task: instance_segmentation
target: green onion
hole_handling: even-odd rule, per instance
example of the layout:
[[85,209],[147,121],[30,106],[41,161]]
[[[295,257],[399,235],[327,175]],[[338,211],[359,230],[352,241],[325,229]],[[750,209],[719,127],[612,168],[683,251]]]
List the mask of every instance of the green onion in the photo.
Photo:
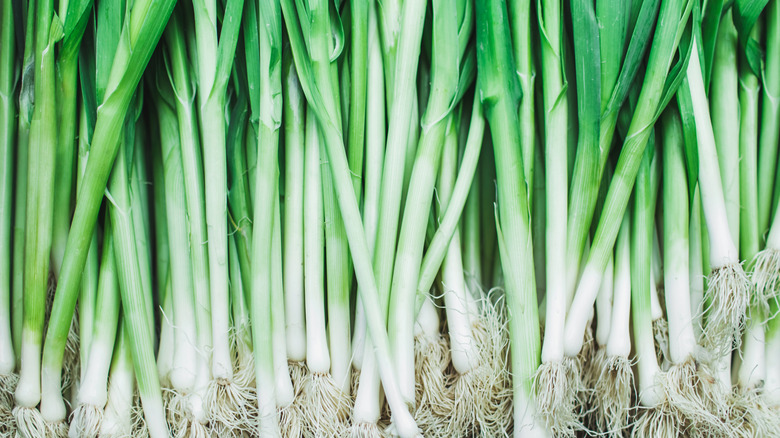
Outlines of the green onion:
[[737,32],[732,19],[732,8],[723,14],[718,31],[712,70],[712,86],[710,110],[714,136],[718,154],[719,170],[731,237],[739,250],[740,210],[740,190],[739,167],[731,164],[740,161],[740,127],[738,62],[737,53]]
[[[15,415],[21,435],[34,432],[25,429],[38,422],[46,421],[46,427],[51,426],[50,432],[61,435],[66,427],[66,412],[58,384],[53,399],[59,398],[59,405],[49,410],[43,405],[40,413],[35,409],[41,399],[46,386],[41,381],[46,379],[41,367],[41,350],[43,335],[52,235],[54,176],[56,150],[52,151],[57,142],[54,54],[53,46],[59,37],[56,25],[54,31],[50,33],[53,14],[53,0],[36,1],[35,9],[34,66],[34,106],[30,125],[28,175],[30,182],[27,187],[27,222],[25,240],[24,290],[24,326],[21,356],[20,376],[15,395],[17,409]],[[56,381],[60,379],[61,367],[56,367]]]
[[[712,125],[710,121],[698,57],[692,56],[688,68],[687,75],[696,126],[696,133],[698,141],[698,159],[700,188],[703,210],[707,225],[710,246],[709,261],[713,273],[709,276],[705,298],[707,303],[706,314],[707,321],[704,327],[704,343],[718,355],[725,356],[732,348],[731,338],[735,335],[738,342],[742,324],[742,319],[750,299],[748,280],[739,261],[737,250],[730,232],[725,200],[723,193]],[[697,43],[695,39],[693,53],[697,53]]]
[[507,15],[505,3],[499,0],[476,3],[477,28],[478,58],[479,75],[477,86],[490,126],[496,160],[496,170],[498,185],[498,205],[496,209],[496,222],[501,264],[505,277],[511,351],[511,367],[513,371],[514,425],[516,431],[522,430],[528,436],[545,436],[546,432],[537,419],[532,380],[540,361],[540,337],[536,303],[530,223],[530,214],[522,172],[522,156],[514,146],[519,143],[518,117],[516,106],[520,98],[518,83],[514,75],[514,64],[510,50]]
[[[665,89],[681,34],[690,14],[691,3],[675,0],[667,0],[662,2],[655,34],[649,56],[647,68],[639,97],[608,192],[592,246],[572,303],[570,309],[590,309],[595,301],[603,273],[614,244],[619,227],[619,221],[626,208],[631,188],[634,184],[644,150],[651,134],[653,122],[665,105],[661,98],[669,95]],[[589,311],[568,312],[565,330],[565,354],[572,357],[578,353],[582,347],[584,334],[589,317]],[[675,68],[672,72],[670,80],[678,77],[681,69]],[[684,65],[688,57],[683,55],[679,62]],[[672,86],[679,81],[670,81]]]
[[13,279],[17,277],[12,275],[12,227],[14,215],[13,204],[14,171],[15,129],[16,107],[13,99],[15,68],[14,20],[11,2],[5,2],[0,10],[0,47],[2,51],[0,58],[0,138],[0,200],[0,395],[0,422],[10,422],[10,413],[13,406],[13,400],[10,396],[16,384],[15,370],[16,366],[16,359],[12,334],[11,301]]

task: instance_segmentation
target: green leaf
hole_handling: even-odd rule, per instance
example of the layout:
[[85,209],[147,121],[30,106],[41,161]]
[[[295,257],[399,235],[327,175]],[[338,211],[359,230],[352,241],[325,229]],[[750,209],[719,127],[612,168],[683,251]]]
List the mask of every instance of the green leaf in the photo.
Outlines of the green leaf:
[[724,4],[723,0],[706,0],[706,6],[701,23],[702,43],[703,61],[705,90],[708,90],[711,78],[711,74],[718,31],[722,15],[724,8]]
[[628,47],[621,71],[604,114],[619,110],[622,105],[635,78],[651,40],[650,36],[652,35],[659,10],[659,6],[660,0],[648,0],[643,2]]
[[750,36],[752,30],[761,13],[768,3],[769,0],[736,0],[734,4],[734,23],[738,32],[739,42],[744,51],[747,60],[750,67],[756,75],[760,78],[763,71],[763,66],[764,54],[760,43]]

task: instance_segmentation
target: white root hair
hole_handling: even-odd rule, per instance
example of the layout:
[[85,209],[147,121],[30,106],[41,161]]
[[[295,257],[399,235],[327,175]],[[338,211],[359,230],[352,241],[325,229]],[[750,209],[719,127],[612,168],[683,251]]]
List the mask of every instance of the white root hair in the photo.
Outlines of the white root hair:
[[96,438],[98,437],[103,416],[103,409],[95,405],[82,403],[71,413],[68,434],[70,438]]
[[432,339],[424,334],[419,334],[414,338],[415,388],[415,401],[414,418],[418,426],[426,437],[432,437],[445,436],[449,424],[448,420],[450,416],[455,416],[457,412],[454,403],[451,386],[451,375],[446,372],[450,362],[449,347],[445,338],[439,335]]
[[651,408],[639,408],[638,415],[631,431],[631,438],[677,438],[684,435],[683,433],[685,429],[684,419],[669,405],[668,400],[666,400]]
[[569,437],[575,437],[576,431],[584,429],[579,414],[578,408],[581,404],[578,395],[582,381],[577,363],[577,359],[566,357],[563,361],[542,363],[538,369],[534,379],[535,391],[537,395],[538,413],[543,419],[547,426],[554,436]]
[[628,427],[632,409],[632,401],[634,393],[632,365],[627,357],[614,355],[605,357],[602,361],[601,369],[593,391],[592,404],[596,430],[603,432],[605,436],[617,438],[624,436],[625,429]]
[[301,362],[288,361],[288,367],[293,385],[294,395],[293,402],[288,406],[278,409],[280,427],[282,437],[287,438],[298,438],[304,436],[305,426],[305,418],[303,390],[306,385],[309,373],[305,363]]
[[68,423],[64,420],[53,422],[54,423],[46,422],[46,438],[68,438]]
[[13,413],[15,403],[13,395],[18,382],[18,375],[14,373],[0,376],[0,438],[10,438],[14,436],[15,432],[15,423]]
[[713,270],[708,280],[708,284],[704,300],[710,304],[705,311],[706,322],[702,336],[704,346],[719,356],[723,356],[735,348],[739,348],[741,341],[741,333],[745,324],[745,313],[751,301],[750,284],[747,276],[740,263],[732,263]]
[[658,363],[664,369],[668,368],[669,364],[671,364],[669,346],[669,336],[668,323],[665,317],[663,316],[652,321],[653,336],[655,341],[655,349]]
[[710,371],[709,368],[699,363],[690,356],[685,362],[671,366],[662,381],[664,392],[671,406],[690,427],[692,435],[714,437],[725,437],[732,436],[734,432],[729,415],[730,408],[726,401],[725,395]]
[[385,438],[386,436],[382,429],[375,423],[359,422],[361,423],[354,423],[350,426],[347,437],[351,438]]
[[770,303],[777,300],[780,296],[780,250],[772,248],[766,248],[757,254],[754,259],[751,278],[756,287],[755,290],[755,298],[752,304],[762,309],[767,316],[771,319],[774,315],[770,314]]
[[205,401],[207,410],[210,414],[209,424],[212,429],[219,432],[216,436],[232,437],[239,438],[247,428],[249,415],[248,401],[252,399],[254,388],[243,386],[236,380],[231,381],[216,379],[210,382],[206,394]]
[[351,407],[351,398],[338,387],[329,374],[317,373],[310,373],[303,388],[303,402],[301,406],[305,428],[304,436],[323,437],[341,437],[346,433]]
[[750,389],[748,390],[737,390],[732,394],[730,402],[731,408],[731,419],[733,423],[733,435],[740,438],[759,437],[776,437],[780,432],[780,416],[776,410],[771,408],[764,398],[760,389]]
[[45,421],[37,408],[18,407],[13,408],[13,415],[16,425],[16,435],[20,438],[45,438],[47,429]]

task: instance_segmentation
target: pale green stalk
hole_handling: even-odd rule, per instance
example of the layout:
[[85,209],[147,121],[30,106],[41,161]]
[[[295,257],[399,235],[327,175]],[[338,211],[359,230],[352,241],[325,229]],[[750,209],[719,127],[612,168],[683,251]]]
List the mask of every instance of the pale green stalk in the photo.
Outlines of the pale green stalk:
[[765,69],[763,73],[761,88],[761,112],[758,153],[758,231],[761,244],[765,244],[771,221],[773,189],[777,163],[778,147],[780,140],[780,2],[774,0],[769,2],[766,11],[766,48]]
[[390,298],[388,326],[404,401],[413,406],[415,402],[415,374],[414,351],[415,299],[427,224],[431,209],[434,189],[442,154],[444,139],[448,130],[457,129],[451,122],[449,115],[458,98],[459,66],[471,34],[471,17],[472,11],[470,3],[450,0],[438,0],[434,2],[433,30],[435,34],[431,74],[431,92],[422,122],[422,135],[412,171],[399,237]]
[[[667,77],[670,73],[680,39],[691,12],[692,3],[682,0],[663,0],[640,94],[607,195],[590,252],[570,308],[580,310],[568,313],[565,329],[565,355],[575,357],[581,350],[590,311],[596,298],[603,273],[613,249],[622,218],[626,208],[648,140],[652,134],[653,123],[665,104],[661,99],[669,95],[666,89]],[[687,61],[687,51],[683,51],[683,58],[679,61],[683,66]],[[675,78],[679,78],[681,69],[674,69]]]
[[[19,99],[19,113],[17,129],[17,144],[14,207],[14,234],[13,263],[14,271],[20,271],[25,265],[25,247],[28,175],[29,135],[30,125],[33,110],[34,90],[33,82],[34,76],[34,58],[33,54],[34,36],[33,25],[35,16],[34,3],[28,5],[24,47],[24,52],[21,59],[21,73]],[[24,321],[23,308],[25,294],[24,283],[24,275],[13,275],[12,310],[12,329],[14,348],[16,355],[17,368],[21,367],[21,348],[24,329]]]
[[[57,139],[54,55],[54,46],[57,37],[51,38],[50,30],[53,13],[53,0],[40,0],[36,2],[35,17],[34,105],[30,127],[28,172],[27,201],[24,270],[24,321],[21,355],[20,378],[15,394],[17,407],[34,409],[41,399],[41,357],[47,289],[48,285],[52,234],[52,220],[56,145]],[[61,412],[49,418],[53,422],[65,420],[65,407],[60,394],[56,394],[62,404]],[[69,325],[63,330],[66,337]],[[57,369],[59,381],[60,365]]]
[[[14,18],[10,1],[5,1],[0,10],[0,60],[0,377],[13,374],[16,363],[11,328],[12,246],[12,225],[14,216],[12,208],[14,165],[16,103],[13,98],[15,81],[15,63]],[[1,390],[10,392],[10,388],[3,387]]]
[[[211,377],[231,382],[233,374],[228,337],[229,329],[229,301],[227,235],[227,163],[225,143],[226,139],[226,124],[224,112],[227,85],[238,38],[238,32],[244,1],[227,1],[225,21],[218,39],[217,28],[217,0],[198,0],[193,2],[197,51],[199,111],[203,150],[205,185],[206,222],[208,233],[208,253],[210,288],[211,336],[198,334],[200,347],[214,350],[209,356],[211,363]],[[205,315],[198,315],[198,326],[200,331]]]
[[711,91],[709,97],[711,118],[718,155],[718,161],[731,236],[739,251],[740,209],[740,189],[739,166],[733,164],[740,162],[740,114],[738,60],[738,43],[737,32],[732,19],[732,8],[723,15],[719,29],[713,62]]
[[533,388],[533,377],[540,363],[540,339],[533,265],[533,247],[531,239],[530,213],[524,181],[522,155],[519,149],[520,138],[517,105],[521,97],[519,85],[514,70],[505,2],[501,0],[490,0],[476,4],[478,58],[479,75],[477,84],[478,95],[482,101],[490,127],[494,147],[498,193],[498,201],[495,211],[495,217],[501,261],[505,277],[505,295],[508,312],[514,401],[514,436],[547,436],[547,432],[536,416],[536,403]]
[[[92,7],[93,0],[61,0],[59,4],[58,16],[62,20],[64,28],[64,38],[56,61],[57,81],[56,86],[58,137],[56,152],[56,180],[54,198],[52,255],[53,269],[56,276],[59,272],[63,260],[71,218],[71,201],[73,189],[73,175],[76,140],[79,113],[77,108],[78,88],[78,54],[81,42]],[[91,319],[88,314],[85,319]]]
[[[101,201],[107,182],[111,165],[118,149],[125,116],[140,78],[173,8],[173,0],[142,0],[134,3],[128,12],[107,84],[105,97],[97,111],[97,119],[90,150],[90,156],[84,176],[85,184],[81,189],[66,247],[66,254],[57,287],[44,352],[45,381],[47,389],[52,395],[52,410],[45,415],[50,419],[65,418],[65,407],[59,392],[61,367],[65,343],[73,314],[79,285]],[[153,351],[147,351],[148,357],[142,358],[140,353],[154,344],[153,336],[141,334],[151,327],[145,317],[134,320],[130,325],[132,347],[135,351],[142,397],[149,400],[145,407],[150,418],[162,413],[162,408],[156,372],[152,373],[145,367],[150,359],[154,369]],[[164,421],[150,421],[150,428],[156,436],[166,429]],[[129,233],[125,238],[133,238]]]
[[257,130],[257,168],[255,177],[254,210],[252,253],[251,314],[260,428],[261,436],[280,437],[279,422],[277,416],[277,401],[273,353],[272,298],[272,245],[275,196],[277,192],[278,178],[278,136],[282,109],[280,99],[281,91],[281,16],[278,2],[258,1],[259,21],[259,47],[260,51],[259,66],[260,85]]

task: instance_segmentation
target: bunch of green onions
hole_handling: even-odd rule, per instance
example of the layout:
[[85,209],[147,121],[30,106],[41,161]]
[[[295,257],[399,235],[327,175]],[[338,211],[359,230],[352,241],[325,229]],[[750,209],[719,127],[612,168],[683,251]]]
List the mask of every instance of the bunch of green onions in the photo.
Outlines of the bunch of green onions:
[[780,427],[780,0],[539,0],[192,0],[6,0],[0,7],[0,438],[89,437],[580,437],[773,437]]

